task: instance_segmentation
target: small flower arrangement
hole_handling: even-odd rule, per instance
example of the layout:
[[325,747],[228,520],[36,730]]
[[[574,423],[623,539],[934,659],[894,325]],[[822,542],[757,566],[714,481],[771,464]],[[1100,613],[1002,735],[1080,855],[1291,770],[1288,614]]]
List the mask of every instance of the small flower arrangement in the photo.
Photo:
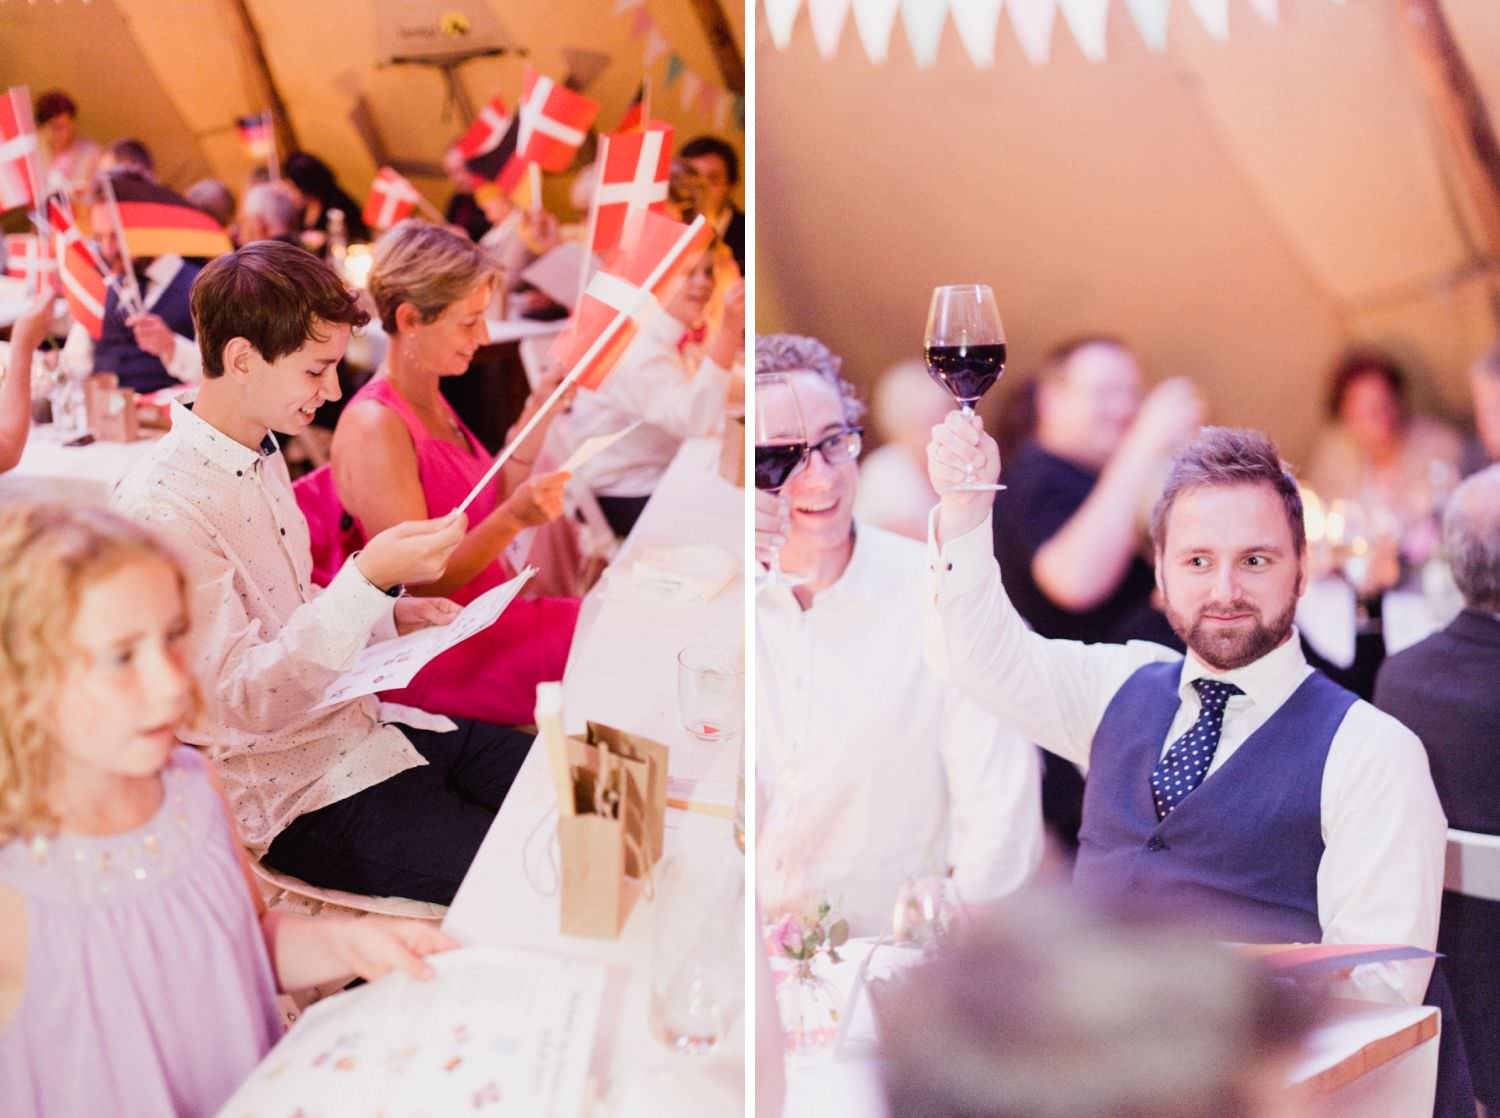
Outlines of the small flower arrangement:
[[836,964],[842,961],[838,951],[849,939],[848,921],[841,917],[833,918],[832,906],[825,900],[819,904],[814,915],[785,914],[772,928],[767,937],[768,946],[783,956],[798,961],[798,971],[810,970],[811,962],[820,954],[826,955],[830,962]]

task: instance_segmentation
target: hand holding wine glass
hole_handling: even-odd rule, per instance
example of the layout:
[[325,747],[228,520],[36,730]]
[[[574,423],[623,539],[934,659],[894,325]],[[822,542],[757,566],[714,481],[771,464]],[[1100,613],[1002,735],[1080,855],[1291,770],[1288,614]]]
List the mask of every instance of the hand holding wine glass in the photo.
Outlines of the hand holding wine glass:
[[998,445],[985,430],[978,416],[955,410],[947,415],[943,423],[934,426],[927,450],[929,479],[941,500],[937,529],[939,542],[944,543],[965,534],[984,520],[993,504],[986,493],[1005,487],[994,484],[1000,473]]
[[[924,341],[924,351],[929,374],[954,397],[964,417],[973,417],[975,404],[1003,373],[1006,359],[1005,335],[991,288],[986,285],[951,285],[935,288],[930,305]],[[968,475],[949,484],[947,489],[991,491],[1005,488],[997,484],[979,482],[974,475]]]

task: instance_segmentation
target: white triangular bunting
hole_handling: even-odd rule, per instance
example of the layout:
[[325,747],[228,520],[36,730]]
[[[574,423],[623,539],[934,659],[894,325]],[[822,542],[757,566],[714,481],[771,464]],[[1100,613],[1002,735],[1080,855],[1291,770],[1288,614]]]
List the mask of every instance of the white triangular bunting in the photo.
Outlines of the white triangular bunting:
[[855,25],[866,53],[872,63],[882,64],[888,56],[890,37],[901,0],[852,0]]
[[679,101],[684,111],[693,111],[696,100],[703,88],[703,79],[693,71],[689,70],[683,73],[678,84]]
[[614,0],[613,9],[613,13],[617,16],[622,15],[642,6],[646,0]]
[[1247,0],[1265,23],[1271,26],[1277,26],[1279,17],[1278,0]]
[[1169,10],[1169,0],[1126,0],[1126,5],[1130,12],[1141,38],[1149,50],[1159,53],[1165,50],[1166,45]]
[[835,56],[851,0],[807,0],[808,12],[815,41],[820,55],[826,60]]
[[1228,15],[1228,0],[1188,0],[1190,4],[1204,28],[1212,38],[1222,41],[1227,40],[1229,32]]
[[647,35],[645,47],[643,53],[643,61],[646,69],[650,69],[670,48],[670,42],[654,28]]
[[1006,7],[1014,32],[1023,52],[1033,66],[1047,63],[1050,54],[1050,43],[1055,15],[1055,0],[1013,0]]
[[1087,59],[1094,62],[1104,61],[1106,53],[1106,26],[1109,0],[1059,0],[1059,6],[1078,46]]
[[976,66],[992,67],[995,60],[995,41],[1002,0],[947,0],[954,25],[968,53]]
[[727,129],[731,104],[731,96],[727,91],[720,88],[716,90],[713,111],[715,126],[721,132]]
[[783,49],[788,45],[802,0],[762,0],[768,27],[775,45]]
[[902,18],[908,43],[919,68],[924,69],[931,68],[936,64],[947,8],[946,0],[902,0],[901,5]]

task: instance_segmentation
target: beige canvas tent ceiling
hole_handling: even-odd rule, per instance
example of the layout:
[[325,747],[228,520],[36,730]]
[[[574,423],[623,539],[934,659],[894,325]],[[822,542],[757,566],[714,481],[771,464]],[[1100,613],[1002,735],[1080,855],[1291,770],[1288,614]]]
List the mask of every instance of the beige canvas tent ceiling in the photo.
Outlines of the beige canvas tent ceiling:
[[[929,288],[944,281],[993,284],[1010,342],[1012,371],[1025,371],[1049,345],[1077,332],[1103,330],[1124,334],[1144,354],[1152,375],[1190,374],[1202,381],[1215,419],[1264,427],[1303,462],[1321,419],[1324,373],[1341,346],[1356,339],[1386,345],[1411,364],[1418,403],[1460,418],[1469,408],[1463,369],[1499,333],[1483,279],[1453,277],[1471,257],[1449,157],[1397,20],[1395,0],[1281,0],[1279,26],[1267,26],[1244,0],[1232,0],[1229,41],[1211,40],[1183,2],[1173,3],[1167,50],[1155,55],[1144,46],[1120,0],[1110,0],[1106,62],[1087,62],[1058,20],[1049,64],[1029,66],[1002,18],[993,70],[975,68],[950,23],[934,70],[918,70],[898,29],[885,65],[868,61],[850,24],[834,59],[820,59],[804,12],[785,51],[774,48],[763,15],[757,17],[757,326],[820,335],[842,353],[853,375],[866,381],[896,359],[918,356]],[[1443,6],[1492,114],[1500,107],[1500,4],[1492,0],[1443,0]]]
[[[252,168],[236,139],[232,121],[266,106],[235,15],[240,0],[51,0],[41,3],[0,0],[0,86],[28,84],[33,92],[64,87],[80,105],[80,130],[102,141],[137,135],[154,150],[163,180],[179,188],[206,174],[239,188]],[[378,165],[351,114],[363,103],[390,158],[436,166],[447,143],[463,130],[439,71],[428,67],[381,65],[376,9],[470,9],[487,1],[383,4],[378,0],[243,0],[262,42],[267,63],[302,147],[327,159],[350,194],[362,199]],[[488,0],[488,11],[529,55],[474,59],[459,69],[464,89],[476,107],[497,94],[514,105],[525,61],[560,80],[568,71],[568,49],[602,52],[609,62],[585,91],[602,103],[598,126],[611,129],[626,109],[642,77],[645,40],[634,12],[616,14],[614,0],[552,0],[517,4]],[[652,61],[657,89],[652,114],[675,124],[679,140],[714,131],[743,149],[743,137],[732,122],[720,129],[712,111],[681,105],[681,82],[663,90],[667,59],[675,52],[686,71],[724,84],[692,0],[645,0],[645,13],[670,50]],[[414,183],[441,206],[448,192],[440,177],[413,175]],[[743,10],[732,2],[722,5],[737,43],[743,43]],[[566,182],[548,180],[548,204],[566,208]]]

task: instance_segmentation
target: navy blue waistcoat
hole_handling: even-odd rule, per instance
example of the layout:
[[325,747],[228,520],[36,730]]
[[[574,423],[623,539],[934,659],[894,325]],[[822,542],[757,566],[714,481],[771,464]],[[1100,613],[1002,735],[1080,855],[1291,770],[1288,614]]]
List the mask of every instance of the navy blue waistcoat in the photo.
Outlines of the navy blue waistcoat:
[[[112,284],[107,295],[101,336],[94,349],[94,371],[117,373],[120,387],[147,393],[178,384],[158,358],[141,350],[136,344],[133,330],[125,325],[123,316],[117,312],[117,294]],[[200,268],[184,263],[148,312],[160,316],[172,331],[189,339],[195,338],[189,303],[189,291]]]
[[1105,903],[1141,902],[1202,920],[1227,939],[1246,942],[1320,942],[1316,877],[1324,848],[1321,835],[1321,792],[1324,768],[1333,736],[1356,697],[1315,670],[1284,704],[1163,820],[1157,820],[1149,781],[1179,705],[1180,659],[1146,665],[1134,672],[1112,699],[1093,738],[1074,883],[1088,898]]

